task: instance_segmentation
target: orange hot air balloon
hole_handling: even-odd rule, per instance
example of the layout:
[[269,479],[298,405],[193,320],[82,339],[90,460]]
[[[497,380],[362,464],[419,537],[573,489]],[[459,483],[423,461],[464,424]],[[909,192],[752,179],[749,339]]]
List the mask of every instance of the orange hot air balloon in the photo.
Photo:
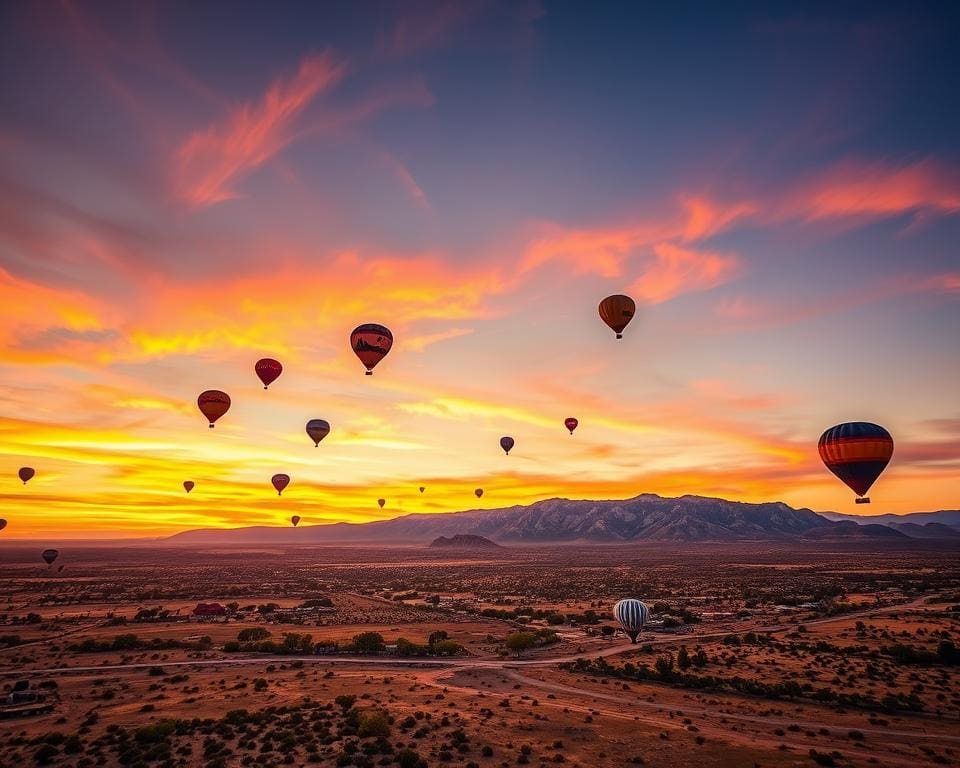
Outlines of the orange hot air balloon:
[[481,498],[482,497],[484,492],[482,488],[476,488],[474,492],[477,498]]
[[376,501],[381,509],[384,508],[386,501],[384,498],[381,498]]
[[49,565],[52,565],[59,555],[59,551],[55,549],[44,549],[41,554],[42,559]]
[[616,334],[617,339],[622,339],[622,332],[636,314],[636,306],[634,300],[624,295],[611,295],[602,300],[599,305],[599,313],[601,318]]
[[264,358],[257,361],[255,365],[255,372],[264,385],[264,390],[268,389],[269,384],[273,383],[280,375],[283,369],[280,362],[271,358]]
[[330,432],[330,425],[326,420],[320,419],[310,419],[306,425],[306,431],[308,435],[315,443],[315,448]]
[[224,392],[217,390],[207,390],[200,394],[197,401],[199,409],[208,420],[210,428],[214,428],[214,423],[229,410],[231,403],[230,397]]
[[188,494],[192,491],[195,486],[195,482],[188,480],[183,482],[183,486],[185,490]]
[[826,430],[820,438],[818,445],[819,453],[826,467],[857,495],[856,504],[864,504],[870,501],[865,495],[889,463],[894,449],[894,442],[888,431],[881,426],[867,422],[852,422],[837,425]]
[[35,476],[35,470],[30,467],[23,467],[19,469],[18,474],[19,479],[23,482],[24,485],[31,479]]
[[272,486],[278,491],[278,496],[281,495],[283,490],[287,487],[290,482],[290,477],[285,474],[274,474],[271,479]]
[[505,436],[500,438],[500,447],[504,450],[506,455],[509,455],[510,450],[514,447],[515,443],[514,438],[509,436]]
[[577,427],[579,423],[577,419],[572,417],[569,417],[565,419],[564,423],[570,434],[572,435],[574,431]]
[[364,324],[355,328],[351,334],[350,340],[353,351],[366,368],[366,375],[372,375],[373,369],[389,352],[393,344],[393,336],[390,330],[384,326],[377,324]]
[[300,523],[301,517],[298,515],[293,515],[291,518],[291,522],[294,528],[295,527]]

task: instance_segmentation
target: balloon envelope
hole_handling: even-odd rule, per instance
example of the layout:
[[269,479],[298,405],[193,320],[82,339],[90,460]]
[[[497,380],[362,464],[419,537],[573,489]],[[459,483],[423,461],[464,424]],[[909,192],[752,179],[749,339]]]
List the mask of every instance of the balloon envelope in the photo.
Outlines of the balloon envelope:
[[283,490],[287,487],[290,481],[290,477],[285,474],[274,474],[271,479],[272,486],[277,490],[279,496],[281,495]]
[[228,411],[231,405],[231,399],[226,393],[218,390],[208,390],[201,393],[198,398],[198,407],[203,414],[208,420],[210,428],[213,428],[216,421]]
[[350,340],[353,351],[367,369],[366,374],[371,375],[374,367],[387,355],[393,345],[393,337],[391,331],[384,326],[377,324],[364,324],[355,328],[351,334]]
[[7,520],[0,518],[0,531],[2,531],[7,525]]
[[50,566],[57,558],[59,554],[59,551],[55,549],[45,549],[41,554],[42,559]]
[[308,435],[315,443],[315,447],[330,433],[330,425],[326,420],[320,419],[310,419],[306,425],[306,431]]
[[636,638],[649,617],[649,609],[644,603],[637,599],[629,598],[618,601],[613,608],[613,616],[621,625],[624,631],[630,638],[632,643],[636,643]]
[[510,450],[514,447],[515,443],[514,439],[509,436],[505,436],[500,438],[500,445],[507,455],[509,455]]
[[573,417],[569,417],[565,419],[564,423],[566,427],[569,431],[571,435],[578,426],[578,420]]
[[298,515],[293,515],[291,518],[291,522],[294,527],[296,527],[299,523],[301,519],[302,518]]
[[283,369],[280,362],[271,358],[264,358],[257,361],[255,365],[255,372],[264,385],[264,389],[267,389],[269,385],[279,377]]
[[23,467],[19,469],[18,474],[19,479],[25,484],[35,475],[35,470],[30,467]]
[[893,438],[883,426],[867,422],[851,422],[837,425],[826,430],[820,438],[818,445],[819,454],[827,468],[859,496],[864,496],[888,464],[892,456],[894,448]]
[[601,319],[615,332],[618,339],[622,338],[622,332],[636,314],[636,304],[629,296],[621,295],[611,295],[601,301],[598,308]]
[[419,491],[421,494],[425,491],[425,487],[421,486],[419,487]]
[[384,498],[380,498],[377,502],[380,508],[382,509],[385,505],[386,501]]
[[482,488],[476,488],[474,492],[477,498],[481,498],[482,497],[484,492]]
[[183,486],[186,492],[190,493],[195,486],[194,481],[188,480],[183,482]]

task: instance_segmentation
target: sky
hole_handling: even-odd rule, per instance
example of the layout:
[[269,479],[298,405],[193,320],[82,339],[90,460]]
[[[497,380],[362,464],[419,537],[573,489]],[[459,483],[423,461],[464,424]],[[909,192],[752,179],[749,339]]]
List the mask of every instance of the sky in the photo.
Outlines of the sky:
[[[0,503],[8,538],[157,536],[195,527],[281,525],[297,513],[306,525],[529,503],[543,498],[628,498],[640,493],[697,494],[845,512],[900,513],[960,507],[960,53],[960,14],[937,3],[666,4],[478,0],[474,2],[257,3],[5,2],[0,10]],[[894,435],[896,453],[865,508],[820,462],[816,442],[825,428],[852,419],[881,423]],[[348,345],[350,330],[363,322],[390,327],[396,344],[370,377]],[[639,312],[619,342],[597,316],[598,302],[616,292],[634,296]],[[195,404],[205,389],[223,389],[234,401],[212,431]],[[264,392],[252,368],[267,355],[283,362],[284,374]],[[328,419],[332,432],[317,449],[303,431],[308,418]],[[281,498],[269,484],[278,471],[293,479]],[[502,434],[517,439],[509,457],[497,445]],[[38,470],[26,486],[16,476],[21,465]],[[572,437],[563,426],[568,415],[581,421]]]

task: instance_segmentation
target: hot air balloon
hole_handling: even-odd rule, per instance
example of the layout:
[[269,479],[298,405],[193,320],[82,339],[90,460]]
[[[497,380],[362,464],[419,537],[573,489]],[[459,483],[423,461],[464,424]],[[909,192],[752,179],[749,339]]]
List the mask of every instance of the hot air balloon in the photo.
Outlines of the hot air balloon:
[[45,549],[41,554],[42,559],[49,565],[47,566],[51,565],[57,558],[59,554],[59,551],[55,549]]
[[419,491],[421,494],[425,491],[425,487],[421,486],[419,487]]
[[856,504],[869,503],[870,499],[865,495],[890,461],[894,448],[893,439],[886,429],[876,424],[865,422],[851,422],[837,425],[826,430],[820,438],[818,446],[820,456],[827,468],[857,495]]
[[229,410],[231,403],[230,397],[224,392],[217,390],[208,390],[201,393],[198,398],[198,406],[203,415],[208,419],[210,428],[214,428],[214,423]]
[[301,517],[298,515],[293,515],[291,518],[291,522],[294,528],[295,527],[300,523]]
[[278,378],[282,372],[283,368],[280,362],[271,358],[264,358],[257,361],[255,365],[255,372],[264,385],[264,390],[268,389],[268,386]]
[[482,497],[484,492],[482,488],[476,488],[474,492],[477,498],[481,498]]
[[330,425],[326,420],[320,419],[310,419],[306,425],[306,431],[308,435],[315,443],[315,447],[330,433]]
[[389,352],[393,343],[393,337],[391,331],[384,326],[377,324],[364,324],[355,328],[351,334],[350,340],[353,351],[366,368],[366,375],[372,375],[373,369]]
[[30,467],[21,467],[18,472],[19,479],[25,484],[35,475],[35,470]]
[[574,431],[578,425],[578,420],[573,417],[569,417],[565,419],[564,423],[566,427],[572,436]]
[[271,479],[272,486],[278,491],[278,496],[282,494],[282,492],[288,485],[290,481],[290,477],[285,474],[274,474]]
[[601,318],[616,334],[617,339],[622,339],[622,332],[632,319],[636,311],[635,301],[626,295],[611,295],[602,300],[599,305],[599,313]]
[[636,638],[649,616],[649,609],[644,603],[637,599],[629,598],[618,601],[613,608],[613,616],[621,625],[624,631],[630,638],[632,643],[636,643]]
[[183,482],[183,486],[186,492],[190,493],[195,486],[195,481],[187,480]]
[[7,520],[5,519],[0,518],[0,531],[2,531],[7,525]]
[[384,498],[380,498],[376,501],[381,509],[384,508],[386,501]]
[[510,450],[514,447],[515,443],[514,439],[509,436],[505,436],[500,438],[500,445],[507,455],[509,455]]

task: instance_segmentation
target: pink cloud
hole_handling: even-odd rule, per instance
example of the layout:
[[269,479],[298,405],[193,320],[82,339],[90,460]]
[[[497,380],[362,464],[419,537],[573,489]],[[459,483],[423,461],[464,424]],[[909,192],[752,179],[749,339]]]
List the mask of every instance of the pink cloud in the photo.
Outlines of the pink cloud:
[[329,89],[341,79],[346,69],[344,64],[336,61],[328,54],[304,58],[295,76],[275,80],[257,104],[244,104],[235,108],[223,123],[193,134],[178,148],[176,158],[178,173],[177,190],[180,197],[195,206],[211,205],[237,196],[230,186],[240,176],[261,165],[285,148],[295,138],[294,123],[304,110],[320,93]]
[[707,290],[732,280],[740,273],[740,261],[735,255],[709,251],[702,251],[685,248],[664,241],[653,246],[653,256],[639,278],[629,287],[630,294],[636,298],[651,303],[661,303],[682,294]]

